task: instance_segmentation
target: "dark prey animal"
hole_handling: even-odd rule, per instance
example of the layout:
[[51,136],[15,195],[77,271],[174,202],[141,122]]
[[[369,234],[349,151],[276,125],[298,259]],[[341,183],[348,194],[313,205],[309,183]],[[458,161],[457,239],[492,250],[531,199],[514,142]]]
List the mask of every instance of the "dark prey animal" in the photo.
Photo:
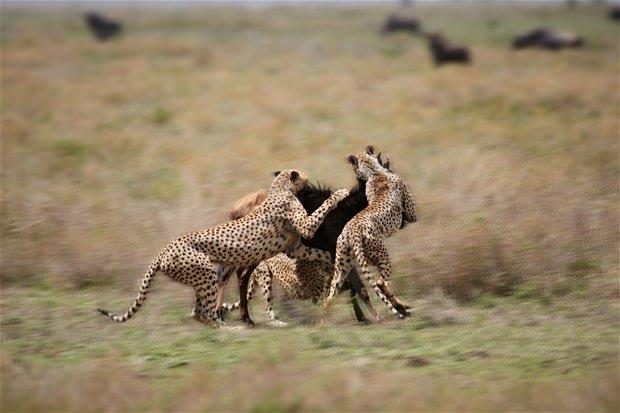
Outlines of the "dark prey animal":
[[562,31],[558,31],[546,28],[537,28],[524,33],[516,37],[513,42],[513,48],[517,50],[525,48],[536,48],[550,50],[560,50],[564,48],[578,48],[584,45],[584,39],[574,33]]
[[406,32],[412,34],[421,34],[421,26],[419,22],[416,18],[410,17],[403,17],[393,14],[388,17],[383,26],[381,33],[384,35],[400,32]]
[[[351,189],[348,196],[340,202],[336,208],[327,214],[323,221],[311,239],[302,238],[301,241],[305,246],[330,252],[333,261],[335,255],[337,239],[347,222],[368,206],[365,191],[366,182],[358,178],[356,186]],[[368,293],[356,269],[352,268],[341,290],[350,291],[351,301],[358,322],[366,322],[367,320],[357,301],[357,296],[361,299],[375,317],[377,315]],[[328,187],[309,184],[297,193],[297,197],[306,211],[310,213],[318,208],[325,199],[329,198],[332,192]],[[247,288],[249,279],[255,267],[246,268],[236,268],[240,289],[239,308],[241,312],[241,318],[246,324],[253,325],[247,306]],[[246,211],[239,213],[238,208],[245,209],[247,204],[251,207],[261,203],[260,194],[262,190],[249,195],[238,203],[239,207],[233,209],[230,214],[232,219],[243,215]],[[410,307],[401,301],[385,286],[381,283],[379,287],[397,310],[404,316],[410,316]],[[220,281],[218,287],[218,308],[222,306],[224,290],[231,274],[234,269],[219,267]],[[379,153],[378,158],[384,167],[390,168],[389,160],[382,161]],[[402,228],[408,222],[403,218]]]
[[430,51],[435,65],[438,66],[448,63],[452,63],[469,64],[472,58],[468,48],[464,46],[457,46],[448,41],[445,37],[438,33],[432,33],[427,35],[427,39]]
[[105,17],[96,13],[89,13],[84,16],[86,24],[97,40],[104,41],[110,39],[121,34],[122,30],[122,25],[121,23]]

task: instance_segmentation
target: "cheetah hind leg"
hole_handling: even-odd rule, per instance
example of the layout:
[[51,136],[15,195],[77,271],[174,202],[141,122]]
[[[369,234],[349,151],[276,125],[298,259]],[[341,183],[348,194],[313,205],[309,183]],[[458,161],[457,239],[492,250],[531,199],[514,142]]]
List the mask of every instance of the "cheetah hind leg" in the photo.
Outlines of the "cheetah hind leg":
[[[220,316],[216,306],[217,292],[217,274],[215,268],[207,263],[204,265],[202,265],[203,275],[207,282],[195,282],[193,286],[195,294],[195,304],[191,314],[192,317],[198,321],[207,324],[213,323],[217,326],[222,326],[225,324]],[[197,261],[202,264],[206,263]]]
[[367,240],[368,247],[367,250],[367,254],[371,264],[377,267],[380,277],[376,282],[378,288],[392,305],[394,309],[404,317],[409,317],[411,312],[410,306],[404,303],[393,294],[388,282],[391,274],[391,263],[389,253],[386,247],[381,241],[373,240]]
[[407,317],[411,316],[413,312],[410,305],[397,298],[391,290],[388,283],[384,282],[383,279],[377,280],[377,285],[398,312]]
[[[232,304],[225,303],[219,308],[218,314],[224,323],[224,318],[228,313],[238,309],[240,304],[237,302]],[[200,306],[206,307],[206,304],[198,304],[201,299],[197,293],[196,295],[196,300],[193,308],[190,313],[190,317],[194,318],[197,321],[203,322],[203,321],[198,314],[197,307],[202,307]]]
[[209,293],[210,288],[206,288],[203,286],[195,287],[196,300],[194,308],[192,311],[191,316],[198,321],[209,325],[211,322],[220,327],[225,325],[222,319],[221,319],[212,299]]
[[[172,254],[162,256],[161,271],[173,280],[194,288],[196,299],[194,310],[192,312],[194,318],[206,324],[210,321],[220,327],[223,323],[216,310],[217,280],[218,282],[217,272],[215,267],[210,261],[207,255],[184,243],[179,242],[178,244],[171,244],[172,248],[167,249],[165,254]],[[178,250],[183,250],[182,257],[179,257]]]
[[[362,238],[359,237],[353,240],[353,249],[357,263],[361,272],[369,283],[377,295],[397,318],[402,319],[406,318],[406,315],[401,314],[392,304],[381,290],[372,276],[370,265],[365,255]],[[381,276],[386,283],[389,278],[391,269],[388,254],[382,254],[382,255],[370,258],[374,265],[378,267]],[[386,251],[382,244],[377,241],[374,247],[380,250],[381,246]],[[369,251],[372,255],[372,249],[369,248]]]

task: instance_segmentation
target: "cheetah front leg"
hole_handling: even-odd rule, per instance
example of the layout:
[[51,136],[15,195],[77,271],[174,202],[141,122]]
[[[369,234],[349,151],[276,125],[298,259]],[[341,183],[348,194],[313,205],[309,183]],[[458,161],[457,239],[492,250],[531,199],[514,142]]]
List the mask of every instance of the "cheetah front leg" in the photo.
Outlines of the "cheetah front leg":
[[418,219],[415,210],[415,204],[411,192],[405,182],[400,181],[400,185],[402,199],[403,215],[407,221],[415,223]]
[[294,245],[292,246],[285,252],[288,257],[294,259],[300,259],[306,261],[313,261],[317,260],[328,264],[332,264],[332,258],[330,253],[326,251],[315,248],[305,246],[299,241]]
[[292,213],[289,219],[289,223],[295,232],[299,233],[303,238],[309,239],[313,237],[315,232],[322,223],[327,214],[337,207],[338,203],[349,195],[349,191],[345,189],[341,189],[336,191],[316,210],[312,214],[308,215],[301,203],[294,196],[291,201],[290,206]]

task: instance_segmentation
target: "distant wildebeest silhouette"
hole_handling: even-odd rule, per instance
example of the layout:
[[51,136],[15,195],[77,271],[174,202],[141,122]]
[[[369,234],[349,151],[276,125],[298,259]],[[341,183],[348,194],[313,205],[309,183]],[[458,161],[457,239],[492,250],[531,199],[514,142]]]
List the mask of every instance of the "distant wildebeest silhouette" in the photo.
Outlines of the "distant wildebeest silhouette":
[[103,41],[107,40],[120,34],[122,30],[122,26],[121,23],[107,18],[99,14],[95,13],[89,13],[84,16],[86,23],[93,34],[98,40]]
[[565,48],[576,48],[581,47],[584,43],[584,39],[574,33],[557,31],[546,28],[538,28],[517,36],[513,42],[513,48],[518,50],[519,49],[531,47],[536,48],[552,50],[559,50]]
[[406,32],[413,34],[421,34],[421,26],[418,20],[412,17],[402,17],[395,14],[391,14],[387,19],[382,28],[382,34],[384,35],[401,31]]
[[464,46],[457,46],[452,44],[442,35],[438,33],[432,33],[427,35],[427,39],[434,63],[437,66],[447,63],[452,63],[469,64],[472,58],[469,49]]
[[616,5],[611,8],[611,9],[608,16],[612,20],[620,21],[620,5]]

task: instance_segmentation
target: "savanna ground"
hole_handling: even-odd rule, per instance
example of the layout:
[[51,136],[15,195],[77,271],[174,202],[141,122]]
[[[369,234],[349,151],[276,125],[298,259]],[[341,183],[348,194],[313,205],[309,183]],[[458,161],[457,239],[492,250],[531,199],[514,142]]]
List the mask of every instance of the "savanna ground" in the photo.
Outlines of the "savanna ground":
[[[2,89],[2,298],[1,407],[3,411],[250,410],[254,411],[341,410],[520,410],[617,411],[620,405],[618,244],[619,26],[605,19],[606,8],[589,6],[417,5],[410,9],[430,29],[472,46],[474,65],[434,69],[422,39],[402,35],[386,38],[377,35],[381,22],[392,9],[386,6],[306,7],[107,7],[104,12],[126,23],[123,38],[97,44],[83,27],[79,6],[25,7],[3,4],[1,13]],[[164,245],[181,233],[222,222],[233,200],[268,183],[271,170],[294,166],[335,187],[351,186],[353,179],[343,157],[372,143],[389,154],[397,171],[415,188],[421,220],[388,240],[395,265],[394,284],[400,296],[413,304],[414,316],[406,322],[393,321],[377,300],[389,323],[358,326],[344,295],[327,326],[316,325],[319,309],[306,302],[277,306],[289,328],[267,328],[260,299],[250,308],[259,327],[230,332],[206,327],[188,318],[193,293],[159,276],[148,302],[131,322],[119,326],[94,313],[98,306],[120,312],[128,308],[146,266]],[[576,31],[587,38],[586,48],[555,53],[532,50],[513,53],[507,46],[515,33],[541,25]]]

